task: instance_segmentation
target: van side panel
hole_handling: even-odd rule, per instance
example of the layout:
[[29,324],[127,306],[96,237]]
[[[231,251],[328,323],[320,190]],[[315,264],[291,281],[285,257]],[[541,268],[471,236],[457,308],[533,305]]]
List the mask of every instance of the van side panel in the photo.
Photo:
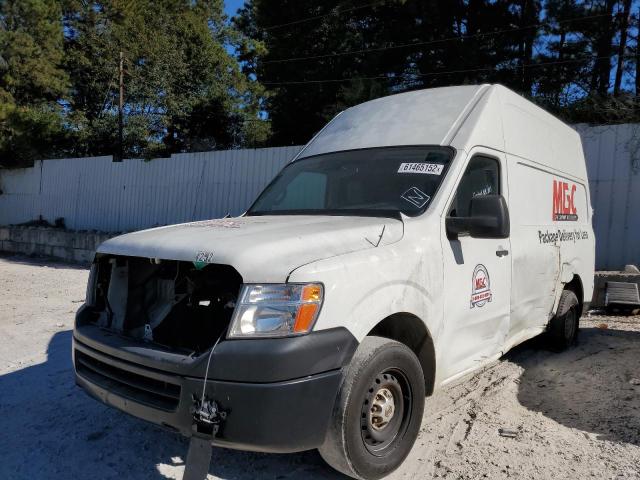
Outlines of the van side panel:
[[583,282],[589,282],[593,276],[593,249],[594,241],[591,225],[587,186],[583,183],[546,169],[542,165],[507,154],[509,173],[509,201],[511,224],[512,269],[511,323],[507,344],[516,344],[544,328],[555,310],[555,303],[563,284],[571,280],[574,275],[579,275]]
[[450,145],[459,150],[470,151],[471,148],[478,146],[487,147],[501,152],[505,151],[502,118],[500,101],[498,97],[498,91],[495,87],[490,87],[469,113],[460,127],[455,133]]
[[496,86],[500,93],[503,120],[505,151],[541,165],[547,166],[583,181],[587,179],[586,168],[579,134],[573,129],[552,115],[515,93],[501,86]]

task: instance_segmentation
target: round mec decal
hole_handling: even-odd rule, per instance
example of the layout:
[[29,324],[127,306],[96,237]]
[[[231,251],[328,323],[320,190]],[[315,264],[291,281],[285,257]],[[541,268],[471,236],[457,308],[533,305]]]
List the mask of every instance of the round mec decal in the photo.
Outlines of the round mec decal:
[[492,294],[490,288],[490,280],[488,272],[485,266],[479,263],[475,268],[472,277],[472,284],[471,307],[472,308],[476,306],[481,307],[492,300]]

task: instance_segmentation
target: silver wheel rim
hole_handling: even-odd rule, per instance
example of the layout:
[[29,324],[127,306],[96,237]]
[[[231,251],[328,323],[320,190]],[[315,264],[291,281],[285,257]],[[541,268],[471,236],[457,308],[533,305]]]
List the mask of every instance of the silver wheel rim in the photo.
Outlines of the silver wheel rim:
[[361,434],[365,448],[373,455],[377,457],[383,457],[393,451],[394,445],[403,438],[411,420],[411,412],[412,400],[411,387],[405,374],[399,368],[390,368],[375,376],[370,387],[366,392],[361,411]]
[[387,427],[395,415],[395,399],[393,393],[387,388],[382,387],[378,390],[374,396],[369,415],[369,421],[370,427],[376,431],[380,431]]

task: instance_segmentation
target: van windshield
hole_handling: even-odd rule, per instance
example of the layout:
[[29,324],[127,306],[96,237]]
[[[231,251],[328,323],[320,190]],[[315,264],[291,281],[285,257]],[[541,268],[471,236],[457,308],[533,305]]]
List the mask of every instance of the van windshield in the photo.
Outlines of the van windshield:
[[294,161],[285,167],[260,195],[248,211],[246,215],[314,215],[365,215],[398,216],[400,212],[409,216],[418,215],[426,209],[445,175],[452,157],[452,149],[440,147],[384,147],[323,154]]

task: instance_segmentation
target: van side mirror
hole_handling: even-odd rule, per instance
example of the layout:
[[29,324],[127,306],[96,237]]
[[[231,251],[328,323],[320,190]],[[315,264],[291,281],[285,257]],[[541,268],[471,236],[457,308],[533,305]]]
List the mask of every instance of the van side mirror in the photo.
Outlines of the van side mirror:
[[510,224],[508,208],[505,199],[500,195],[486,195],[474,197],[470,201],[470,217],[446,217],[445,221],[447,236],[451,239],[457,238],[458,234],[467,233],[471,236],[477,238],[508,238],[510,233]]

